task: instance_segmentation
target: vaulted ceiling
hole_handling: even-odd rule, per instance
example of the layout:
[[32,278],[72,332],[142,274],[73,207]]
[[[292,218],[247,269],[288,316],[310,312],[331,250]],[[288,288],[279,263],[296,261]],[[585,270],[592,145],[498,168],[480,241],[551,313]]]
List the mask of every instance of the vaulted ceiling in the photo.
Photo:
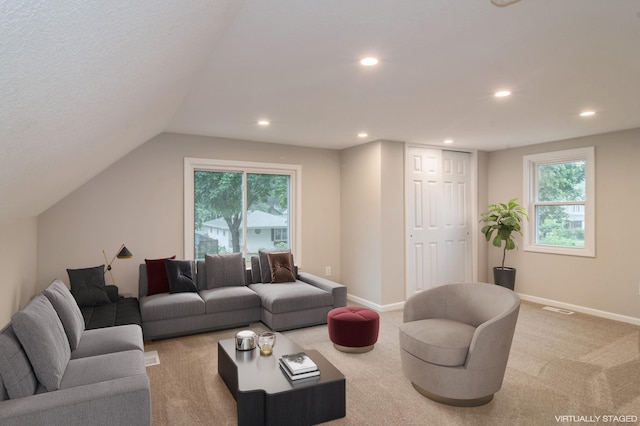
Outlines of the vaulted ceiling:
[[[488,0],[321,0],[239,0],[139,1],[103,0],[72,2],[56,0],[0,0],[0,220],[37,215],[124,155],[162,131],[168,131],[337,149],[379,139],[441,145],[445,139],[453,139],[452,147],[495,150],[640,126],[640,3],[635,0],[522,0],[506,7],[496,7]],[[363,68],[358,61],[367,55],[379,58],[377,66]],[[511,90],[511,97],[494,98],[496,90]],[[579,117],[582,110],[594,110],[595,116]],[[257,126],[259,119],[269,119],[270,126]]]

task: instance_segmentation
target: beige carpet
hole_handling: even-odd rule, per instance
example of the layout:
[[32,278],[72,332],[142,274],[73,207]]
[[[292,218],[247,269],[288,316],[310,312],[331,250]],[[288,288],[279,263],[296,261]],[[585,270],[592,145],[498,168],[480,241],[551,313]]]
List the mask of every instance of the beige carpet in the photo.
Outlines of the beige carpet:
[[[285,332],[289,338],[305,348],[318,350],[347,377],[347,417],[326,424],[337,425],[491,425],[624,424],[620,420],[634,420],[640,418],[640,327],[576,313],[569,316],[544,310],[540,305],[523,302],[503,386],[492,402],[482,407],[458,408],[435,403],[418,394],[401,372],[398,344],[398,328],[402,321],[402,311],[381,313],[380,337],[373,351],[363,354],[347,354],[335,350],[328,338],[326,325]],[[158,351],[160,364],[146,367],[151,382],[153,425],[236,425],[236,402],[217,373],[217,340],[233,337],[237,329],[153,342],[145,342],[145,351]],[[257,332],[267,329],[261,322],[247,327]]]

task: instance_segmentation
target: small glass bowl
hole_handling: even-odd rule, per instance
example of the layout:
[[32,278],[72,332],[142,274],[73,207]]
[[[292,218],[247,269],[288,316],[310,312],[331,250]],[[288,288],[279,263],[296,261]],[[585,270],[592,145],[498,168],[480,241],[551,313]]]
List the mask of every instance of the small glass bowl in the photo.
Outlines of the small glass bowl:
[[266,356],[271,355],[276,342],[276,336],[274,332],[262,332],[258,334],[258,346],[260,349],[260,354]]

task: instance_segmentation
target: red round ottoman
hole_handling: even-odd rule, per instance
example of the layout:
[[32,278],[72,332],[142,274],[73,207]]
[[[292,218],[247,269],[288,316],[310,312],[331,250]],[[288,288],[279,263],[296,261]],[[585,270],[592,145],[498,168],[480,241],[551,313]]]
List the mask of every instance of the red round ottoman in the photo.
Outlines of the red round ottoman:
[[335,308],[328,313],[327,319],[329,338],[333,343],[335,348],[343,352],[360,353],[367,352],[373,349],[378,337],[379,329],[379,315],[374,311],[366,308],[354,306],[347,306],[345,307]]

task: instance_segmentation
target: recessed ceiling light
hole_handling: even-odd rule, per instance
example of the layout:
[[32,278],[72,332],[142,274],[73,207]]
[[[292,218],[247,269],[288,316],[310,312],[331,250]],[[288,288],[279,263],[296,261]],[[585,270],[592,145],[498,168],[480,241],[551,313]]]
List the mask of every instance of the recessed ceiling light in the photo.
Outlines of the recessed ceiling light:
[[364,132],[359,132],[357,136],[360,138],[364,138],[368,137],[368,133]]
[[446,141],[445,139],[443,143],[446,144],[452,144],[453,142],[453,140],[451,139],[447,139]]
[[377,58],[373,57],[367,57],[362,59],[361,58],[360,64],[364,66],[373,66],[377,64],[379,62]]
[[256,123],[261,126],[266,126],[270,125],[270,121],[266,120],[260,120]]
[[580,113],[580,116],[583,117],[587,117],[595,115],[595,111],[588,110],[590,111],[584,111]]
[[494,93],[494,96],[497,97],[506,97],[511,95],[511,92],[507,90],[501,90],[503,91],[498,91]]

